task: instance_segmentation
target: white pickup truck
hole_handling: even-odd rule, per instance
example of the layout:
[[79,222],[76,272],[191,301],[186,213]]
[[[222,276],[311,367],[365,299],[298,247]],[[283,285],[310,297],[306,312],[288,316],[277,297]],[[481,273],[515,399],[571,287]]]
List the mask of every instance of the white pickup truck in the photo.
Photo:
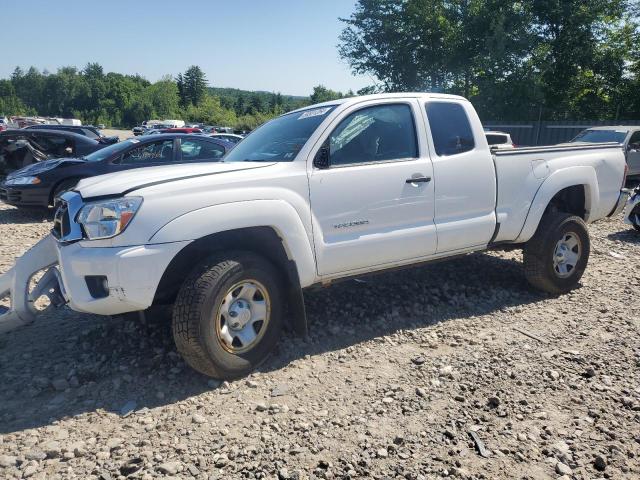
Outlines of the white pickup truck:
[[[587,265],[590,243],[586,224],[621,211],[624,204],[625,157],[620,145],[596,144],[491,151],[476,112],[465,98],[438,94],[410,93],[366,96],[333,101],[288,113],[263,125],[241,142],[219,163],[154,167],[86,179],[60,197],[52,233],[23,256],[12,270],[0,277],[0,293],[12,296],[12,306],[1,319],[7,327],[33,321],[35,299],[44,295],[79,312],[113,315],[173,304],[173,331],[177,348],[191,366],[202,373],[219,378],[236,378],[248,373],[264,360],[277,342],[285,319],[296,332],[306,332],[303,289],[355,276],[495,248],[523,248],[525,276],[534,287],[558,295],[576,286]],[[33,292],[27,286],[33,274],[47,270]]]

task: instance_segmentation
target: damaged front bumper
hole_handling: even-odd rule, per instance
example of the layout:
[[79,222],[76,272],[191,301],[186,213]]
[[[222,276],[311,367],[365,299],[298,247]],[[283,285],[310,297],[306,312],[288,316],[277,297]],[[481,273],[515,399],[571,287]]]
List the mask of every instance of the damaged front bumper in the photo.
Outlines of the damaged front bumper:
[[[0,307],[0,332],[5,332],[30,323],[34,321],[37,314],[43,311],[36,308],[36,301],[44,296],[48,298],[50,303],[48,308],[61,306],[68,301],[60,276],[60,272],[56,266],[58,262],[56,239],[49,235],[41,240],[16,261],[15,265],[7,272],[0,276],[0,298],[7,299],[11,305]],[[44,275],[38,280],[36,286],[30,291],[30,287],[35,276],[44,270]]]
[[[82,242],[60,244],[52,235],[48,235],[16,261],[16,265],[0,277],[0,298],[10,297],[10,307],[5,307],[0,313],[0,332],[5,332],[34,321],[39,312],[35,305],[36,301],[43,296],[49,298],[50,308],[66,304],[75,311],[102,315],[116,315],[128,312],[143,310],[151,306],[161,278],[172,259],[190,241],[119,247],[103,247],[83,246]],[[45,272],[32,290],[30,286],[41,271]]]

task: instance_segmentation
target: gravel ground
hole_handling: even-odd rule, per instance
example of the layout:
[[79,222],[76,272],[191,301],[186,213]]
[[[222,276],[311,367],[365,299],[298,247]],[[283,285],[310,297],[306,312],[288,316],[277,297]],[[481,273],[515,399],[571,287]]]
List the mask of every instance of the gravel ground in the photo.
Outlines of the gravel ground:
[[105,136],[117,136],[119,137],[121,141],[130,138],[134,136],[132,130],[112,129],[103,129],[102,131]]
[[[305,294],[312,329],[308,340],[285,336],[276,352],[260,371],[243,380],[220,384],[192,372],[174,351],[168,326],[160,314],[139,322],[83,315],[64,309],[34,324],[0,337],[0,477],[4,479],[241,478],[360,478],[579,479],[640,479],[640,236],[616,218],[591,226],[592,256],[580,289],[558,298],[531,291],[523,277],[520,252],[489,253],[349,282]],[[5,271],[20,254],[50,228],[50,215],[2,208],[0,212],[0,271]]]

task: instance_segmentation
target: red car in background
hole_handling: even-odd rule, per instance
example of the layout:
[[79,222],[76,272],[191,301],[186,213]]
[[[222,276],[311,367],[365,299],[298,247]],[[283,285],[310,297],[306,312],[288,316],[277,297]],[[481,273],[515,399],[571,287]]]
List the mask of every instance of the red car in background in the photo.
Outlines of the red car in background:
[[188,127],[190,128],[170,128],[162,129],[161,128],[160,133],[183,133],[187,134],[202,133],[202,130],[198,128],[194,128]]

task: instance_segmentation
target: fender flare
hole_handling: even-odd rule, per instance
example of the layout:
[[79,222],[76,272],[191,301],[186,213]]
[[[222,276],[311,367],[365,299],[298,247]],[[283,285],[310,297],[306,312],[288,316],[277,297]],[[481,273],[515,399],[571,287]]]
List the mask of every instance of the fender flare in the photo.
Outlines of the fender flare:
[[316,269],[314,252],[310,238],[297,211],[287,202],[280,200],[249,200],[215,205],[191,211],[171,220],[151,236],[148,243],[165,243],[188,240],[196,240],[214,234],[237,229],[256,227],[271,227],[280,238],[289,260],[295,263],[301,288],[311,285],[316,281]]
[[597,208],[599,196],[599,190],[596,173],[593,167],[589,166],[575,166],[557,170],[550,175],[542,184],[537,191],[527,215],[524,225],[515,243],[520,243],[528,241],[534,234],[547,207],[555,195],[562,190],[569,187],[580,185],[584,187],[585,195],[585,221],[588,222],[592,212]]

